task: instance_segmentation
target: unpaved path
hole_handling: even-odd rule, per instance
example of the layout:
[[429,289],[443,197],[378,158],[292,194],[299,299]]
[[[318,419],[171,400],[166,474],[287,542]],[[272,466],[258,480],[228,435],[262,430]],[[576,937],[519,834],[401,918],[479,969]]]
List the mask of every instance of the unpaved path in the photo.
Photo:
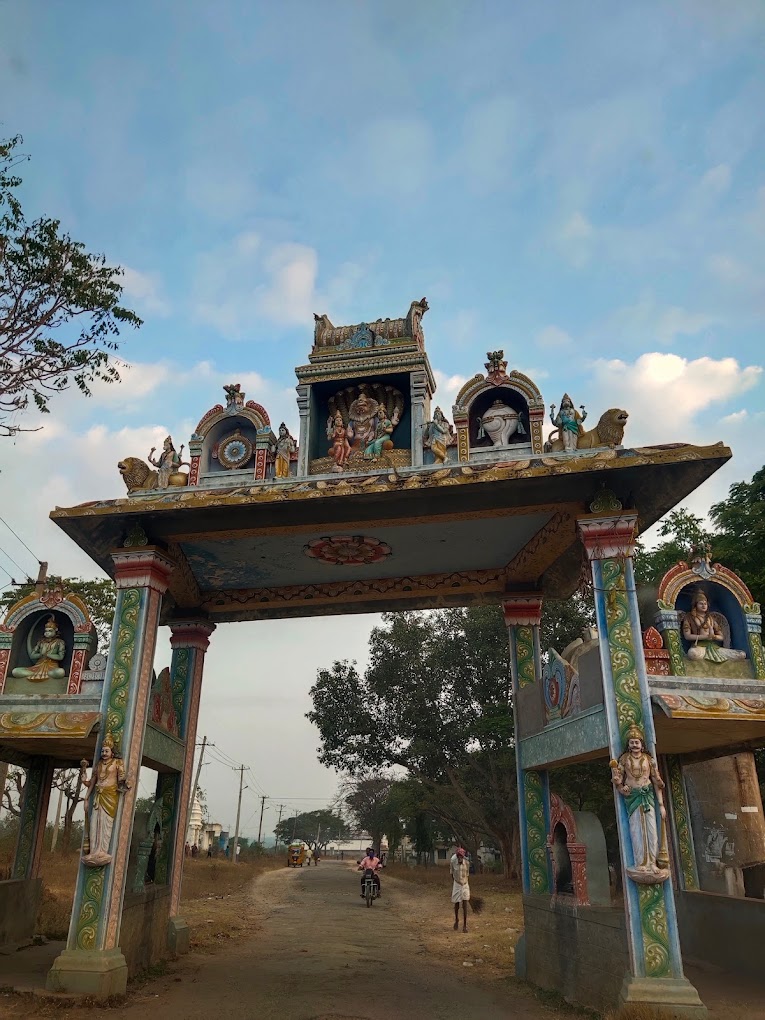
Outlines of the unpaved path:
[[[264,928],[254,939],[227,948],[223,953],[189,962],[173,976],[153,983],[128,1007],[115,1015],[131,1017],[145,1016],[150,997],[165,1020],[208,1018],[212,1014],[266,1020],[392,1020],[405,1017],[444,1018],[457,1015],[493,1020],[550,1018],[551,1012],[521,991],[515,997],[505,982],[483,987],[429,960],[407,918],[412,910],[407,898],[411,891],[402,884],[384,880],[384,897],[368,909],[359,895],[359,876],[344,863],[324,861],[318,867],[272,872],[257,879],[252,896],[253,908],[266,912]],[[454,932],[455,952],[465,954],[468,937]]]
[[[412,921],[418,894],[405,883],[383,879],[384,897],[368,909],[359,895],[359,877],[347,863],[324,861],[317,867],[270,872],[257,879],[250,894],[251,909],[258,911],[265,924],[254,938],[228,945],[222,952],[207,956],[194,954],[171,966],[169,973],[132,992],[128,1005],[107,1011],[58,1008],[57,1017],[85,1017],[133,1020],[151,1015],[167,1020],[209,1020],[210,1016],[224,1015],[243,1020],[379,1020],[433,1020],[457,1016],[488,1020],[547,1020],[562,1015],[538,1003],[527,991],[506,981],[478,982],[475,971],[434,963]],[[471,958],[478,950],[477,936],[454,933],[455,961]],[[449,927],[449,904],[446,896],[443,923]],[[16,1017],[44,1015],[21,1008]]]

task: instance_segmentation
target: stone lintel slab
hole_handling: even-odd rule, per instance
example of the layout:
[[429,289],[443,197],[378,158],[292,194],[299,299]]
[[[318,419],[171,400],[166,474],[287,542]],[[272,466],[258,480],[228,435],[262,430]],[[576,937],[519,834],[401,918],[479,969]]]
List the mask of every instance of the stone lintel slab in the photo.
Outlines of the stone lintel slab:
[[127,963],[120,949],[102,950],[69,950],[65,949],[55,960],[46,980],[46,988],[50,991],[89,996],[101,1000],[126,993],[128,973]]
[[187,923],[183,918],[177,916],[169,918],[168,931],[168,948],[177,955],[188,954],[190,947],[190,929]]
[[692,1020],[706,1020],[709,1012],[702,1002],[695,987],[685,978],[647,978],[637,977],[628,973],[625,978],[620,995],[620,1006],[640,1005],[649,1011],[655,1010],[657,1018],[692,1018]]

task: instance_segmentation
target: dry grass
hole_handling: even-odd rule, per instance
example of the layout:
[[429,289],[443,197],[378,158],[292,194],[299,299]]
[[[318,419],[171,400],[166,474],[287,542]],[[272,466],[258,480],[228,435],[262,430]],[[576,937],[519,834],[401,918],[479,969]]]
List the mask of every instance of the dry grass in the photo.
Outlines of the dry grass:
[[419,927],[419,934],[427,950],[441,961],[465,973],[464,962],[472,965],[471,971],[484,977],[505,978],[514,976],[514,946],[523,932],[523,917],[521,893],[511,882],[496,874],[471,875],[470,880],[471,894],[483,899],[483,910],[477,915],[468,911],[468,935],[455,934],[452,928],[454,916],[450,897],[452,884],[448,868],[443,866],[410,868],[402,865],[389,865],[382,874],[402,881],[400,889],[405,892],[405,883],[416,884],[416,907],[411,918]]
[[257,904],[249,887],[255,878],[264,872],[284,867],[284,858],[267,856],[234,864],[224,860],[185,860],[182,894],[182,915],[191,928],[191,948],[204,953],[214,952],[231,941],[249,937],[260,928],[260,918]]
[[79,852],[72,852],[63,854],[44,852],[41,861],[41,876],[43,880],[43,890],[38,918],[37,931],[49,939],[66,939],[68,931],[79,860]]

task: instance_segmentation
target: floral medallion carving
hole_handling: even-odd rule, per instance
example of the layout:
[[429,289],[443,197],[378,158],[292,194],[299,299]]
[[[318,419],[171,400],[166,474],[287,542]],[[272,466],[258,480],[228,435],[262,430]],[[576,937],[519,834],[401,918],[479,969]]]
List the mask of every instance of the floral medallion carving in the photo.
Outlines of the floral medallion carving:
[[390,546],[376,538],[365,536],[335,536],[324,537],[310,541],[304,548],[304,553],[310,557],[332,565],[364,565],[378,562],[391,554]]

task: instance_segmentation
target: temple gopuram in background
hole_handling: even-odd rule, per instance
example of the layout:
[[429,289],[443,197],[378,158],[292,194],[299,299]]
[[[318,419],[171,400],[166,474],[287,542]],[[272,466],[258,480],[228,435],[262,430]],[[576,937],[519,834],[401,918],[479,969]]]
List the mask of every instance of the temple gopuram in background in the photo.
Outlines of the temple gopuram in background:
[[[764,919],[762,807],[751,752],[765,743],[765,693],[759,611],[741,580],[703,555],[668,572],[651,619],[641,619],[631,563],[638,531],[654,524],[731,458],[722,443],[698,448],[669,435],[667,446],[631,446],[624,441],[629,414],[604,399],[592,417],[566,393],[547,418],[541,390],[495,349],[461,390],[452,409],[438,406],[421,323],[429,305],[421,298],[401,317],[337,327],[324,315],[316,316],[309,362],[297,368],[297,436],[232,382],[188,438],[188,462],[169,435],[160,452],[120,451],[121,486],[97,501],[52,511],[51,519],[116,582],[118,597],[108,661],[89,659],[85,608],[46,597],[12,609],[4,624],[6,687],[0,697],[0,744],[30,775],[15,874],[16,897],[35,883],[51,765],[97,762],[92,785],[105,790],[99,811],[89,799],[90,826],[77,881],[68,944],[48,975],[49,988],[105,996],[124,990],[127,975],[189,944],[179,895],[205,649],[217,625],[232,622],[494,603],[502,608],[508,629],[514,697],[526,930],[516,950],[518,973],[581,1004],[604,1009],[631,1002],[699,1018],[707,1012],[684,969],[684,957],[746,971],[754,965]],[[601,820],[569,806],[555,788],[558,769],[595,760],[613,787],[615,848],[609,853]],[[542,649],[539,628],[547,597],[559,599],[581,590],[586,575],[598,625],[566,649]],[[137,774],[144,763],[160,773],[153,811],[134,823]],[[158,675],[153,667],[158,627],[169,627],[174,656]],[[65,650],[43,654],[50,612]],[[153,854],[153,882],[144,882],[144,858]],[[55,662],[40,677],[40,657]]]

